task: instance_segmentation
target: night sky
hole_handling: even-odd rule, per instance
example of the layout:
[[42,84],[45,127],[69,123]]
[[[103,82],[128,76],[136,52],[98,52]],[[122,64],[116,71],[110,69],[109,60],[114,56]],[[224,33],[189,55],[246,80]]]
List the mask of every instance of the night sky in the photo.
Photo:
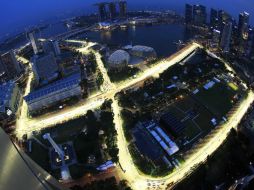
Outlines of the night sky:
[[[94,3],[106,0],[0,0],[1,4],[0,17],[0,21],[1,25],[0,30],[0,39],[7,33],[16,33],[23,30],[26,27],[42,22],[46,23],[56,21],[62,18],[66,18],[93,12],[95,11],[95,7],[93,7],[93,3]],[[254,25],[254,0],[127,0],[129,4],[129,9],[133,10],[148,9],[155,9],[159,10],[168,9],[174,10],[183,15],[184,9],[184,5],[186,2],[194,4],[195,3],[204,4],[209,8],[213,7],[214,8],[223,9],[229,12],[235,17],[237,17],[238,13],[245,10],[249,12],[253,18],[251,18],[251,24]]]

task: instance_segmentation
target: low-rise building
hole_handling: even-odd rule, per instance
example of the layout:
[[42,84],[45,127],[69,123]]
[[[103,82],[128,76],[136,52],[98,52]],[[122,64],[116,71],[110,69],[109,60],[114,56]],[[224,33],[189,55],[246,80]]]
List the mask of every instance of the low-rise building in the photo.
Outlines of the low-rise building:
[[1,85],[0,86],[0,120],[6,119],[10,117],[15,116],[16,112],[18,109],[21,97],[21,92],[18,86],[15,82],[11,81],[8,82]]
[[51,106],[59,102],[75,96],[77,97],[81,96],[82,92],[80,84],[81,80],[81,78],[80,73],[76,73],[66,78],[59,80],[41,88],[30,93],[26,96],[24,98],[28,105],[28,109],[31,114]]

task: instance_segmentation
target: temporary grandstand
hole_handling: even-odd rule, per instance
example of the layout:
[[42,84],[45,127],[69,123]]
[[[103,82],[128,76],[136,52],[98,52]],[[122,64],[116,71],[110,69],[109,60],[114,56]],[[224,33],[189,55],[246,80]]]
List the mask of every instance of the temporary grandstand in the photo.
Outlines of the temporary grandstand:
[[179,149],[175,142],[173,142],[167,134],[159,127],[157,123],[152,121],[146,124],[146,128],[149,132],[156,140],[167,154],[170,156],[171,156],[177,152],[178,152]]

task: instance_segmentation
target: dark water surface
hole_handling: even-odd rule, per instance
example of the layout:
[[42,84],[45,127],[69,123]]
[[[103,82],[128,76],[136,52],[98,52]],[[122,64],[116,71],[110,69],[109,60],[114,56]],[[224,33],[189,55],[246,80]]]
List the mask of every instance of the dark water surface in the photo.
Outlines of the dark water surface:
[[112,31],[107,31],[89,32],[82,35],[83,38],[88,38],[89,40],[109,45],[110,46],[119,47],[131,44],[136,45],[142,45],[149,46],[153,47],[156,51],[159,57],[164,57],[172,54],[176,52],[177,48],[176,42],[180,40],[184,41],[190,37],[190,33],[185,30],[185,26],[176,24],[164,24],[166,25],[143,26],[130,27],[127,29],[116,29]]

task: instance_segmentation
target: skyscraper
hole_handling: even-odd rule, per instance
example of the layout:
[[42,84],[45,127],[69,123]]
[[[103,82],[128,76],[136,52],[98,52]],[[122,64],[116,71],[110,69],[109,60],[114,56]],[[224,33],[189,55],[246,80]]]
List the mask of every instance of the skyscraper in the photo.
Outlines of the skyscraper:
[[40,82],[44,82],[46,83],[57,78],[59,69],[54,56],[53,53],[51,53],[41,56],[36,55],[32,58],[31,63],[32,63],[32,67],[36,82],[38,85]]
[[53,52],[55,56],[56,56],[60,55],[61,51],[60,50],[58,41],[51,40],[43,42],[43,49],[44,53],[48,53]]
[[105,21],[107,18],[106,3],[99,3],[95,5],[98,6],[99,21]]
[[216,43],[216,46],[218,46],[220,41],[221,32],[219,30],[213,29],[213,39],[212,40],[215,45]]
[[223,52],[229,52],[230,48],[230,44],[232,32],[232,24],[233,23],[229,22],[225,24],[222,35],[221,39],[220,46]]
[[112,2],[108,4],[109,10],[109,16],[111,20],[115,18],[116,18],[117,14],[116,8],[116,4],[113,2]]
[[186,4],[185,7],[185,23],[187,24],[191,24],[192,23],[193,13],[193,6],[189,4]]
[[127,2],[125,1],[120,1],[119,4],[119,15],[122,19],[123,18],[127,16]]
[[248,39],[248,35],[249,19],[249,13],[245,12],[241,13],[239,15],[238,29],[238,33],[239,41],[246,40]]
[[28,34],[30,40],[34,53],[34,54],[38,54],[39,52],[39,43],[37,39],[35,37],[33,32],[32,32]]
[[220,27],[222,27],[223,28],[225,23],[230,22],[232,22],[232,18],[231,15],[230,15],[226,12],[223,10],[219,10],[218,13],[218,19]]
[[207,15],[206,11],[206,7],[202,5],[194,5],[193,8],[193,21],[195,25],[200,26],[205,25],[206,23]]
[[218,11],[214,9],[211,9],[210,16],[210,25],[213,27],[217,27],[218,23]]
[[5,70],[4,71],[9,80],[12,79],[13,79],[21,73],[22,69],[20,65],[15,56],[14,52],[12,50],[2,55],[1,56],[1,63],[2,63],[0,67],[2,67],[1,70]]

